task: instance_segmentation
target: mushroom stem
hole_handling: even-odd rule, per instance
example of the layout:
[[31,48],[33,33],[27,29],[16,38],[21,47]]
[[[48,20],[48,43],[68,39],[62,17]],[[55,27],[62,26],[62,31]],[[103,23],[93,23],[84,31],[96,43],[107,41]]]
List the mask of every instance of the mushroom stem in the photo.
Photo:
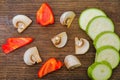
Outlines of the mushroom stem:
[[75,41],[76,46],[80,47],[84,45],[84,42],[82,38],[79,40],[78,37],[75,37],[75,39],[76,43]]
[[55,38],[55,45],[56,45],[60,44],[61,40],[61,37],[57,36]]

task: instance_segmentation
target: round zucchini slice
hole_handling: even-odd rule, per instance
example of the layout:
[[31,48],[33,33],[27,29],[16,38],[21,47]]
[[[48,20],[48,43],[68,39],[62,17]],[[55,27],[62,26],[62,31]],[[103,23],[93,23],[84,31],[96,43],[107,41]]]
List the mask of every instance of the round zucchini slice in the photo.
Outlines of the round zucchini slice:
[[91,39],[94,40],[98,34],[102,33],[100,32],[109,31],[114,32],[114,25],[111,19],[107,17],[103,16],[98,16],[94,18],[89,22],[86,30]]
[[84,10],[80,15],[79,20],[79,24],[81,29],[85,31],[88,24],[91,19],[97,16],[106,16],[106,15],[102,10],[95,8],[91,8]]
[[120,57],[119,53],[114,47],[110,46],[104,46],[98,49],[96,54],[95,61],[96,62],[106,61],[111,65],[112,69],[116,68],[119,63],[120,59]]
[[114,33],[109,31],[105,31],[105,32],[100,33],[95,39],[93,43],[96,49],[97,49],[103,46],[111,46],[118,50],[119,52],[120,48],[120,40],[118,36]]
[[89,65],[88,72],[88,76],[93,80],[107,80],[111,77],[112,73],[112,69],[110,65],[108,65],[110,64],[104,61],[102,62],[97,62],[93,63],[90,67]]

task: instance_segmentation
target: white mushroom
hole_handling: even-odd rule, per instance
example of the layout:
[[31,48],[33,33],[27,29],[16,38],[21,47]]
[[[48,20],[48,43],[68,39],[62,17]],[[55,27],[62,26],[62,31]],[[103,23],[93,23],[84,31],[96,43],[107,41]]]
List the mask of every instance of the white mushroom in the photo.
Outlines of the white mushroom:
[[65,57],[64,62],[68,70],[69,69],[73,69],[81,66],[81,63],[77,57],[73,55],[69,55]]
[[23,58],[25,63],[28,65],[33,65],[33,64],[42,62],[42,60],[38,52],[37,47],[32,47],[28,49],[25,53]]
[[81,37],[79,41],[78,37],[75,37],[75,54],[85,54],[88,50],[89,48],[89,44],[88,40],[82,38]]
[[67,36],[66,32],[62,32],[52,38],[51,40],[52,42],[55,46],[55,47],[60,48],[64,47],[67,42]]
[[69,28],[72,22],[75,17],[75,13],[72,11],[67,11],[63,13],[60,18],[60,23],[63,25],[67,25],[67,28]]
[[17,28],[17,31],[20,33],[24,31],[32,22],[32,20],[28,17],[24,15],[16,15],[13,19],[12,21],[15,28]]

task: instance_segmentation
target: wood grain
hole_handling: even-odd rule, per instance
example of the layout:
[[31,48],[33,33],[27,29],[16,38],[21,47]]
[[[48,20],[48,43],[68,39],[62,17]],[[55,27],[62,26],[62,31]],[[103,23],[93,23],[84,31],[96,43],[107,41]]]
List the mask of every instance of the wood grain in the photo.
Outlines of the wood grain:
[[[115,25],[115,31],[120,37],[120,0],[0,0],[0,46],[4,43],[7,38],[12,37],[30,37],[34,38],[34,42],[28,45],[16,50],[10,54],[9,55],[5,55],[0,48],[0,80],[39,80],[38,76],[37,78],[37,73],[39,69],[45,61],[51,57],[55,57],[60,60],[63,61],[65,56],[70,54],[74,54],[75,50],[74,49],[74,37],[76,36],[85,38],[89,40],[91,45],[89,51],[84,55],[77,55],[77,56],[81,61],[82,65],[81,67],[71,71],[68,71],[65,66],[60,69],[62,70],[59,70],[48,75],[43,78],[42,80],[89,80],[88,76],[87,75],[87,70],[88,66],[92,64],[94,61],[95,52],[95,48],[93,47],[92,40],[88,37],[86,33],[79,28],[78,21],[79,16],[82,11],[87,8],[94,7],[99,8],[105,11],[106,14],[111,18]],[[35,16],[38,9],[43,2],[48,2],[53,10],[55,18],[55,24],[51,25],[47,27],[42,27],[38,24],[36,22],[36,18]],[[33,21],[33,22],[28,29],[21,34],[17,33],[12,24],[12,18],[18,14],[24,14],[30,17]],[[37,46],[43,61],[42,63],[34,65],[35,66],[26,66],[24,62],[23,61],[23,56],[25,51],[32,46]],[[69,39],[67,45],[63,48],[62,49],[58,49],[54,47],[50,40],[53,36],[64,31],[66,31]],[[70,28],[68,29],[60,24],[59,20],[60,16],[64,11],[69,11],[67,10],[71,10],[76,13],[76,17],[73,22]],[[117,68],[113,70],[113,74],[110,80],[120,80],[120,66],[117,67]]]

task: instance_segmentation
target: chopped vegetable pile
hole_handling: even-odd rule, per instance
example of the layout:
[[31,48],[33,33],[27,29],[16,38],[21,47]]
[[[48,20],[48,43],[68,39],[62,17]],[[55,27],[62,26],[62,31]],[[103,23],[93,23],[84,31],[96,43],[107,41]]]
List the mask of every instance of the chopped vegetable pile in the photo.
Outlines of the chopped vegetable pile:
[[[113,71],[118,65],[120,61],[120,57],[119,53],[120,47],[120,41],[119,36],[115,33],[114,32],[114,27],[115,27],[111,19],[107,17],[107,16],[104,11],[101,10],[96,8],[90,8],[85,10],[80,14],[79,21],[79,25],[82,30],[84,30],[93,41],[94,46],[96,50],[95,62],[89,66],[87,72],[90,79],[97,80],[106,80],[110,79],[111,76]],[[89,49],[90,45],[88,40],[87,39],[75,37],[75,42],[74,46],[75,50],[75,54],[78,54],[76,55],[67,55],[64,60],[64,63],[67,68],[68,69],[73,70],[73,69],[81,67],[82,64],[81,63],[79,59],[80,58],[75,57],[81,55],[83,55],[89,51]],[[36,20],[38,24],[41,24],[41,26],[49,26],[50,24],[54,24],[54,15],[52,9],[48,3],[43,3],[36,13]],[[33,41],[33,38],[29,37],[28,38],[20,37],[18,38],[8,38],[5,44],[2,45],[2,49],[5,54],[8,54],[13,51],[30,43]],[[56,71],[62,67],[63,66],[63,62],[54,58],[49,58],[42,66],[39,70],[38,73],[38,77],[41,78],[50,73]],[[37,47],[35,46],[36,47],[32,47],[25,51],[23,58],[24,61],[26,65],[31,66],[29,65],[33,65],[36,63],[41,63],[42,61],[42,59],[40,55],[39,54]],[[13,26],[18,29],[18,32],[21,33],[32,23],[32,20],[28,17],[24,15],[18,15],[13,18]],[[62,48],[67,44],[68,38],[68,37],[66,32],[61,32],[53,37],[51,40],[53,44],[56,48]],[[63,13],[60,18],[60,23],[68,28],[70,27],[76,15],[73,11],[67,11]]]

